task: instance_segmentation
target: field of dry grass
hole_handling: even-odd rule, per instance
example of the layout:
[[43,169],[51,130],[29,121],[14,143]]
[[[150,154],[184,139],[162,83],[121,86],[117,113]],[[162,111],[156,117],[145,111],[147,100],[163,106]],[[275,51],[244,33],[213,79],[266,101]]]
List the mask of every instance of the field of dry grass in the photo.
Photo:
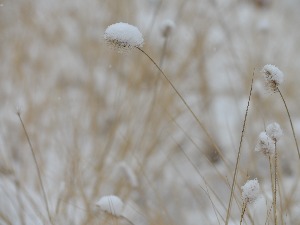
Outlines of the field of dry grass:
[[[291,128],[284,105],[278,93],[268,94],[264,87],[261,69],[265,64],[274,64],[286,74],[284,82],[280,87],[290,111],[297,138],[300,142],[300,111],[299,104],[300,64],[299,31],[300,17],[298,11],[300,5],[297,0],[280,1],[222,0],[124,0],[120,1],[98,0],[51,0],[0,0],[0,224],[131,224],[138,225],[225,224],[226,215],[243,122],[250,90],[252,73],[254,73],[254,86],[244,136],[229,224],[239,224],[242,206],[241,187],[249,179],[258,178],[261,188],[261,195],[257,202],[247,208],[243,224],[274,224],[269,164],[267,158],[254,151],[259,133],[271,122],[279,122],[285,134],[278,144],[278,224],[299,224],[300,219],[299,168],[300,164]],[[157,62],[189,105],[203,126],[198,124],[169,84],[144,54],[136,50],[126,54],[119,54],[107,46],[103,38],[106,27],[117,22],[126,22],[138,27],[144,36],[145,42],[143,49]],[[120,196],[125,206],[122,218],[114,217],[100,210],[95,203],[103,196],[111,194]],[[160,30],[162,22],[167,19],[173,20],[176,26],[169,38],[163,38]],[[30,140],[36,158],[47,199],[45,203],[36,165],[26,136],[17,112],[19,112]],[[263,6],[256,2],[271,2]]]

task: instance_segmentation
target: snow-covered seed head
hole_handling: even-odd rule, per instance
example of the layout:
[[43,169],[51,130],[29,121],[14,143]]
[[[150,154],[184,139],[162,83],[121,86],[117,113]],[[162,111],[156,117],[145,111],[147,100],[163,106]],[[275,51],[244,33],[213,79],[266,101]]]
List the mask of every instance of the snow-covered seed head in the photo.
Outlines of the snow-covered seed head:
[[283,132],[279,124],[275,122],[270,124],[266,127],[266,134],[276,142],[283,136]]
[[161,33],[161,35],[165,38],[169,37],[173,31],[175,27],[175,23],[171,20],[167,19],[168,20],[164,20],[161,25],[160,29]]
[[252,203],[258,198],[260,191],[260,187],[257,179],[256,178],[252,180],[248,180],[245,184],[245,185],[241,187],[242,189],[242,200],[247,204]]
[[279,70],[276,66],[269,64],[268,64],[264,66],[261,72],[264,74],[265,81],[265,85],[268,90],[275,93],[276,92],[278,91],[278,86],[282,83],[284,79],[284,75],[281,70]]
[[122,210],[123,212],[124,205],[121,199],[118,197],[114,195],[107,195],[109,196],[104,196],[100,198],[100,200],[95,204],[100,207],[100,209],[114,216],[121,216]]
[[111,25],[106,28],[104,35],[104,39],[106,40],[107,44],[121,53],[126,52],[131,49],[135,47],[142,47],[144,42],[143,36],[137,27],[134,26],[127,23],[119,22],[121,23],[116,23]]
[[274,154],[275,152],[275,144],[274,140],[270,137],[268,136],[266,132],[261,132],[259,136],[257,144],[256,143],[255,151],[261,152],[266,156],[270,156]]

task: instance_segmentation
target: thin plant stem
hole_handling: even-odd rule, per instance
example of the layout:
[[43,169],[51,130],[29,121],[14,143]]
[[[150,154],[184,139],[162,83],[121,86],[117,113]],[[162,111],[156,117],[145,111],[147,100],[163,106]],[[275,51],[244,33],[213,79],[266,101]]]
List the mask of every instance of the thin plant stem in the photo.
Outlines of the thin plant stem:
[[[148,57],[153,64],[154,64],[164,77],[171,86],[176,93],[189,111],[202,129],[210,140],[211,143],[219,154],[222,156],[222,154],[219,148],[213,140],[211,136],[203,124],[196,115],[183,97],[168,77],[162,70],[158,65],[145,51],[138,47],[136,47],[136,48]],[[223,159],[226,165],[227,164],[224,159],[223,157]]]
[[[208,187],[211,190],[214,195],[219,201],[222,206],[222,202],[218,196],[214,191],[212,187],[209,186],[206,180],[202,175],[198,168],[197,167],[183,149],[179,146],[181,149],[181,151],[185,157],[193,167],[198,174],[204,182],[206,187],[206,191],[201,185],[200,187],[206,194],[208,197],[213,207],[214,212],[217,219],[220,225],[219,217],[218,219],[217,212],[217,210],[214,203],[213,202],[209,193]],[[219,212],[218,213],[221,216]],[[223,217],[222,219],[224,220]]]
[[271,184],[272,195],[273,199],[272,204],[273,211],[274,221],[276,221],[276,204],[275,200],[276,202],[275,197],[276,199],[275,194],[276,196],[275,192],[274,181],[273,174],[272,163],[271,156],[269,156],[269,166],[270,170]]
[[232,183],[231,188],[230,196],[228,205],[226,219],[225,224],[228,225],[229,221],[233,196],[235,184],[238,172],[238,166],[240,158],[241,152],[242,143],[244,135],[246,124],[250,103],[251,98],[252,94],[254,77],[254,71],[252,75],[250,91],[248,101],[245,115],[241,134],[239,146],[238,153],[235,166],[234,174]]
[[247,205],[247,204],[248,203],[244,202],[242,207],[242,211],[240,221],[240,225],[241,225],[243,220]]
[[299,159],[300,161],[300,153],[298,143],[296,137],[296,136],[293,125],[289,111],[285,100],[280,90],[279,89],[278,87],[277,89],[285,106],[288,116],[290,124],[292,129],[293,135],[295,142],[298,154]]
[[[277,179],[281,182],[281,184],[278,182],[277,188],[278,186],[278,192],[280,200],[280,214],[281,224],[284,224],[283,216],[284,212],[283,203],[283,194],[281,190],[282,185],[281,173],[279,171],[279,170],[277,171],[278,173],[279,174]],[[279,157],[278,155],[277,153],[277,157]],[[277,166],[278,168],[278,163]]]
[[277,172],[278,168],[277,167],[277,160],[278,154],[277,156],[276,141],[275,144],[275,149],[274,166],[274,207],[273,205],[274,209],[274,224],[277,225],[277,178],[278,180],[277,175],[278,175]]
[[46,208],[49,220],[52,225],[54,224],[52,220],[50,212],[47,198],[45,190],[42,179],[41,174],[39,167],[34,150],[32,144],[25,126],[21,116],[20,110],[19,112],[18,110],[17,115],[19,119],[23,129],[28,143],[32,154],[32,156],[34,160],[34,164],[35,164],[38,177],[40,185],[42,190],[42,194]]

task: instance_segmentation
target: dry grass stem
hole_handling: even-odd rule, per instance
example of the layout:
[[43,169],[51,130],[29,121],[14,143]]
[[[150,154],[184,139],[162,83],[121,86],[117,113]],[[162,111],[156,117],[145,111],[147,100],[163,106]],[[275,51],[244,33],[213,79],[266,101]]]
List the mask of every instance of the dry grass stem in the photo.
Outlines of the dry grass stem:
[[293,123],[291,118],[290,113],[287,106],[286,102],[279,88],[278,87],[278,91],[284,104],[286,111],[288,115],[289,121],[292,129],[293,135],[293,136],[297,150],[298,156],[300,161],[300,153],[298,144],[294,128]]
[[236,161],[235,166],[234,172],[233,179],[231,186],[230,196],[228,205],[227,210],[227,212],[225,224],[228,225],[230,216],[232,202],[234,190],[235,185],[238,172],[238,167],[241,153],[242,143],[244,135],[248,113],[252,93],[254,77],[254,72],[253,72],[251,81],[249,97],[248,98],[247,106],[243,123],[243,125],[240,139],[238,152]]
[[[209,139],[210,142],[214,147],[220,156],[222,156],[222,153],[218,146],[216,144],[211,136],[203,124],[197,116],[180,93],[171,81],[158,65],[145,51],[138,47],[136,48],[141,51],[144,55],[146,55],[157,68],[159,70],[166,80],[168,82],[179,97],[193,117]],[[227,164],[225,160],[225,158],[223,158],[225,163]]]
[[48,202],[45,190],[43,183],[41,174],[37,160],[35,154],[32,144],[25,126],[22,119],[20,111],[19,112],[18,110],[17,115],[19,119],[23,129],[28,143],[30,148],[36,169],[39,181],[41,187],[42,193],[43,198],[47,212],[49,221],[52,225],[54,225],[49,208]]

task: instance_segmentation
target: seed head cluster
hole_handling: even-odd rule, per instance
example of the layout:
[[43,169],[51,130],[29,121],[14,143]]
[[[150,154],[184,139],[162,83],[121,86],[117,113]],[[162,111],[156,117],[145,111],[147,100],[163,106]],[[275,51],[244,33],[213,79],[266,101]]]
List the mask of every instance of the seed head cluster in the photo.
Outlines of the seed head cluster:
[[269,64],[268,64],[264,66],[261,72],[264,74],[265,84],[266,88],[271,92],[276,93],[274,92],[278,92],[278,88],[281,83],[282,83],[284,79],[284,75],[281,70],[279,70],[276,66]]
[[122,200],[117,196],[113,195],[107,195],[109,196],[104,196],[100,198],[100,199],[96,204],[101,210],[110,214],[114,216],[121,216],[121,214],[123,210],[124,205]]
[[275,122],[270,124],[269,124],[266,129],[266,134],[276,142],[283,136],[283,132],[279,124]]
[[268,136],[266,132],[261,132],[258,138],[257,145],[256,143],[255,151],[260,152],[261,152],[266,156],[270,156],[274,154],[275,152],[275,144],[274,140],[270,137]]
[[111,47],[115,49],[120,53],[128,52],[130,50],[135,47],[142,47],[144,42],[143,36],[137,27],[134,26],[127,23],[119,22],[121,23],[116,23],[111,25],[107,27],[104,34],[104,38],[107,44]]
[[252,180],[248,180],[245,184],[245,185],[241,187],[242,189],[242,199],[246,204],[251,203],[252,203],[258,198],[260,191],[260,186],[257,179],[256,178]]
[[275,145],[278,141],[283,135],[283,132],[279,124],[275,122],[273,122],[266,127],[266,131],[260,133],[255,149],[255,151],[261,152],[266,156],[272,156],[275,152]]

